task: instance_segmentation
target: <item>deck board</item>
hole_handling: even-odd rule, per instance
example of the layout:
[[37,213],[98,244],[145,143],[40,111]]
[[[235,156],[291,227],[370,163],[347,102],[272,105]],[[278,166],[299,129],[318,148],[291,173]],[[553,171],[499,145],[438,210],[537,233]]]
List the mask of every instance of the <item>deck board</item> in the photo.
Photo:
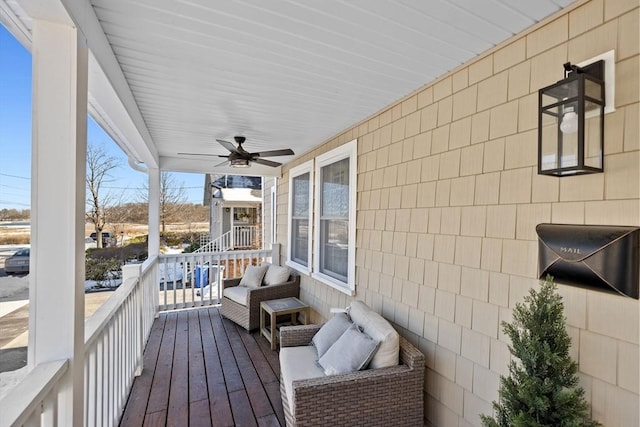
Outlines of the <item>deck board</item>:
[[189,377],[189,402],[193,402],[205,400],[208,398],[206,379],[206,373],[204,361],[202,337],[199,318],[197,310],[190,310],[188,313],[189,327],[189,337],[188,341],[189,349],[189,369],[188,373]]
[[171,373],[171,378],[169,396],[169,403],[167,417],[167,426],[183,427],[189,416],[189,383],[188,379],[190,358],[188,343],[189,343],[188,311],[182,311],[178,313],[175,343],[173,355],[173,365]]
[[277,352],[271,351],[268,342],[256,332],[251,334],[222,316],[216,306],[196,309],[162,313],[154,323],[144,355],[144,368],[142,374],[135,379],[120,425],[125,427],[166,425],[187,426],[285,426],[279,390],[279,369]]
[[219,357],[210,317],[208,312],[204,310],[199,310],[198,313],[200,318],[206,375],[208,380],[207,384],[211,417],[216,425],[225,426],[233,426],[233,418],[224,378],[222,367]]
[[259,376],[239,334],[235,324],[229,322],[225,322],[225,328],[227,332],[231,346],[235,356],[235,360],[238,366],[243,383],[250,401],[250,405],[257,419],[274,413]]
[[[174,312],[167,316],[160,346],[160,349],[150,392],[148,405],[146,409],[146,413],[152,413],[162,411],[166,411],[168,407],[169,386],[171,381],[171,373],[173,362],[173,353],[175,345],[175,338],[177,322],[177,316]],[[150,369],[154,367],[143,366],[143,370]]]
[[154,375],[165,325],[166,317],[161,317],[155,321],[152,327],[148,344],[143,355],[143,366],[151,368],[149,369],[144,369],[142,373],[134,382],[130,397],[124,412],[121,423],[124,425],[143,425],[145,413],[149,399],[151,387],[153,382]]

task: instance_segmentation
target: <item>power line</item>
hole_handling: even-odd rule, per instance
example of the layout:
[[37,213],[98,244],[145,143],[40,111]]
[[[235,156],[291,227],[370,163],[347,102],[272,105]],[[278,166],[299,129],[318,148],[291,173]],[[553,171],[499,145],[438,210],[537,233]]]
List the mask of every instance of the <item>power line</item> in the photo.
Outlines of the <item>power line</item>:
[[30,204],[20,203],[21,202],[6,201],[0,200],[0,204],[4,204],[15,205],[19,206],[30,207]]
[[0,173],[0,176],[4,176],[14,178],[22,179],[26,180],[30,180],[30,178],[29,177],[25,177],[13,175],[8,174]]
[[8,185],[0,184],[0,188],[1,187],[18,190],[23,191],[29,191],[29,188],[23,188],[16,186],[12,186]]

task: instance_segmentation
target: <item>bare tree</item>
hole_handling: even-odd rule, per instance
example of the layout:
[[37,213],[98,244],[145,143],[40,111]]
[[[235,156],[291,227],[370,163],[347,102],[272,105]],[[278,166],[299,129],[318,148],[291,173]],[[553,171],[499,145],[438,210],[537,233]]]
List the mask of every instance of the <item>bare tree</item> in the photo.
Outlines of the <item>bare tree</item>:
[[[166,232],[166,223],[173,221],[178,217],[182,206],[187,200],[183,182],[177,182],[176,178],[170,172],[161,172],[160,181],[160,213],[161,231]],[[145,203],[148,203],[148,187],[145,183],[143,192],[141,195]]]
[[103,191],[103,185],[112,181],[110,172],[118,167],[118,159],[108,154],[101,145],[97,147],[88,144],[86,161],[87,163],[86,180],[87,192],[87,209],[86,216],[87,220],[94,225],[96,236],[97,247],[102,249],[103,245],[102,232],[106,224],[109,207],[115,204],[115,198],[113,193]]

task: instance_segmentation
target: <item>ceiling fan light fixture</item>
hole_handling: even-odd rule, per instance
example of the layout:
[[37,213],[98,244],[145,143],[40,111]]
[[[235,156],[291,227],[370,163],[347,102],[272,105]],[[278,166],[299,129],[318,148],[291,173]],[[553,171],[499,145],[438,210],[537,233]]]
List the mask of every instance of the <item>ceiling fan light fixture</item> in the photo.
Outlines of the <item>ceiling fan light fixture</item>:
[[249,161],[248,159],[240,158],[236,158],[234,159],[230,159],[229,163],[231,167],[236,168],[247,168],[251,165],[249,165]]

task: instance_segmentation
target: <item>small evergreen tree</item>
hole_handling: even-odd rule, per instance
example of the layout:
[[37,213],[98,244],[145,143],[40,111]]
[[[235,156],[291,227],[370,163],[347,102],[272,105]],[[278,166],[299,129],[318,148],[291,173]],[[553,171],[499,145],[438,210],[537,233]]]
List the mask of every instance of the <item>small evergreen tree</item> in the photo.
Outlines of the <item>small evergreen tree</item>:
[[539,292],[532,288],[524,299],[525,303],[518,303],[513,311],[513,323],[502,322],[503,331],[511,340],[510,351],[519,361],[512,360],[509,365],[509,377],[500,377],[499,402],[493,402],[496,418],[481,414],[483,425],[491,427],[576,426],[597,426],[601,424],[590,419],[589,412],[589,405],[584,398],[584,390],[578,386],[577,365],[569,355],[571,340],[566,330],[562,299],[558,292],[552,278],[548,275]]

